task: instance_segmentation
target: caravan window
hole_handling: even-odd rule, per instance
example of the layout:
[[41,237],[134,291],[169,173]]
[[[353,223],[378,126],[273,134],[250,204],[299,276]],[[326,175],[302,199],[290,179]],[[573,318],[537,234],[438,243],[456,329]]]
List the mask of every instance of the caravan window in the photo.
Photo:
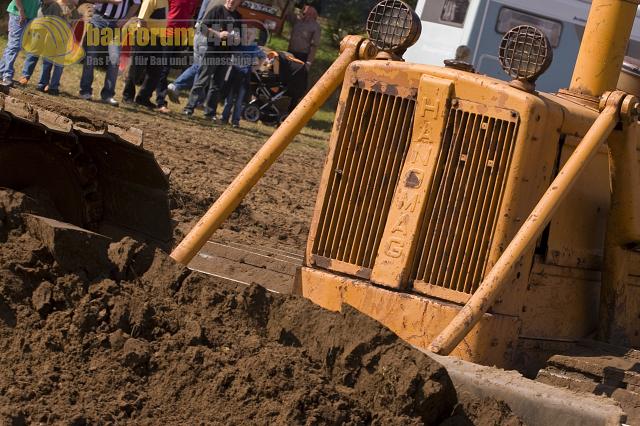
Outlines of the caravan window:
[[422,13],[421,20],[458,27],[462,27],[469,7],[469,0],[436,0],[432,1],[427,1]]
[[626,51],[626,56],[629,56],[636,59],[640,59],[640,42],[634,40],[630,40]]
[[538,28],[546,35],[550,42],[551,46],[555,48],[559,45],[562,29],[562,25],[560,22],[547,19],[512,9],[504,7],[500,10],[496,26],[496,32],[503,34],[515,27],[521,25],[530,25]]

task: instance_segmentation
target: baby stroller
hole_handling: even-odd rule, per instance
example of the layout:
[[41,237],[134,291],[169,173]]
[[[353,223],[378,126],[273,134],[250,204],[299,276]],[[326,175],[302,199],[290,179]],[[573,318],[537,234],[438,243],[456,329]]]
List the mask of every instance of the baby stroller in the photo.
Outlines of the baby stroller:
[[250,93],[251,99],[243,111],[243,118],[250,122],[260,121],[268,125],[278,125],[284,120],[306,91],[308,74],[305,65],[287,52],[273,52],[271,65],[265,69],[252,71]]

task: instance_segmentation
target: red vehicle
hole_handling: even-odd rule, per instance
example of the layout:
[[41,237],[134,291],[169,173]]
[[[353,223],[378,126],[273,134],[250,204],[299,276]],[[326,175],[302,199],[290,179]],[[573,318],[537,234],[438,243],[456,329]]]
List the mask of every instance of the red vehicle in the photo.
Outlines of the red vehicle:
[[286,18],[287,13],[294,3],[294,0],[244,0],[238,9],[244,19],[259,21],[263,23],[268,31],[280,34]]

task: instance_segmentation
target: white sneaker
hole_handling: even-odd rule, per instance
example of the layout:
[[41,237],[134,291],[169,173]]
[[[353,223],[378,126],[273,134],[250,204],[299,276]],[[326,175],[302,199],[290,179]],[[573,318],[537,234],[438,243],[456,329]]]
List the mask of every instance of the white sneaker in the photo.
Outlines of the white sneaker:
[[101,102],[109,105],[115,107],[119,106],[119,102],[115,99],[112,97],[109,98],[103,99],[102,98]]
[[92,94],[88,93],[84,93],[86,94],[80,94],[79,96],[81,99],[91,101],[92,99]]
[[179,103],[179,93],[176,88],[176,86],[172,83],[170,83],[167,87],[167,95],[171,101],[175,103]]

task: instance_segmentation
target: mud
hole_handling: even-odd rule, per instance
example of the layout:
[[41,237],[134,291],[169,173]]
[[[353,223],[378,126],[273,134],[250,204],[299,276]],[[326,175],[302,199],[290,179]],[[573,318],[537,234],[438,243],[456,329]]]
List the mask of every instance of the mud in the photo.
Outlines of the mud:
[[[4,190],[0,192],[0,323],[0,423],[17,424],[205,423],[213,424],[436,424],[447,419],[447,424],[519,424],[507,407],[496,402],[476,401],[464,395],[458,397],[445,370],[434,361],[409,347],[378,323],[349,308],[340,314],[328,312],[300,298],[269,293],[260,286],[236,287],[180,267],[159,250],[127,238],[105,246],[104,261],[97,262],[89,272],[82,263],[67,261],[93,235],[25,214],[56,215],[29,196]],[[69,236],[62,239],[43,237],[58,232],[73,233],[73,245]]]

